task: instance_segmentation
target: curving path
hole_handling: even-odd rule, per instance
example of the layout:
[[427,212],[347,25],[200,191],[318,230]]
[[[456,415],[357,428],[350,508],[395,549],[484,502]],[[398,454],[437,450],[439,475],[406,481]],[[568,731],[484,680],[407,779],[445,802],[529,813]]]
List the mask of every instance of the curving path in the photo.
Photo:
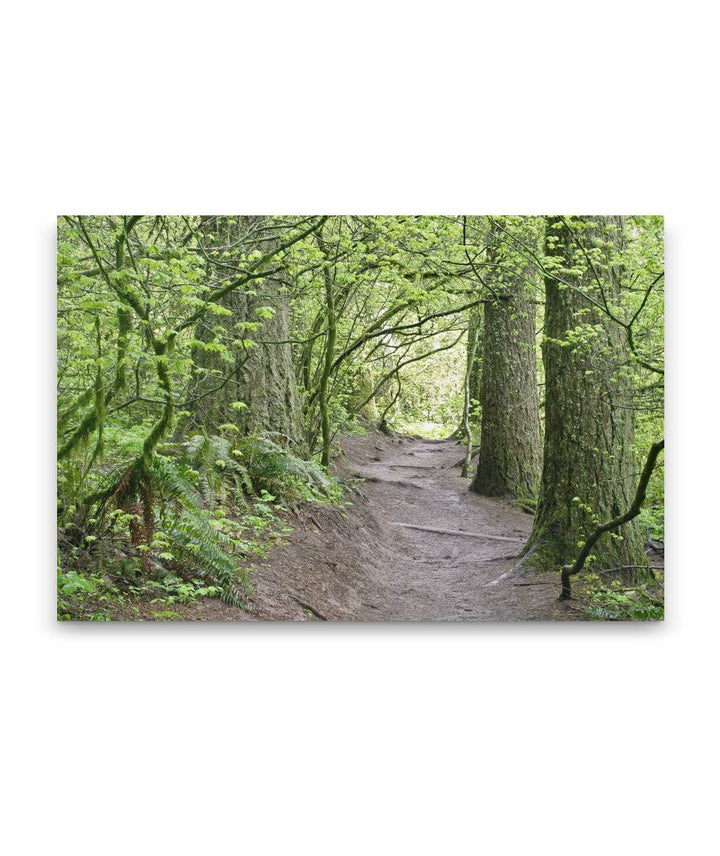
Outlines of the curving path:
[[557,602],[558,582],[553,575],[493,582],[514,565],[532,526],[532,517],[500,500],[481,497],[468,490],[468,481],[460,478],[458,463],[463,456],[463,447],[456,442],[403,438],[385,439],[381,444],[373,434],[370,445],[367,437],[349,439],[344,443],[345,454],[354,465],[352,472],[364,479],[363,491],[384,542],[384,562],[371,562],[377,593],[371,612],[358,611],[355,618],[433,620],[533,620],[577,618],[576,612]]
[[253,568],[254,593],[248,613],[217,604],[197,605],[188,617],[229,620],[446,621],[568,620],[580,617],[576,608],[556,601],[560,589],[555,575],[541,575],[531,580],[517,579],[491,583],[513,566],[531,528],[531,516],[501,501],[471,494],[457,464],[463,456],[463,447],[455,442],[383,436],[375,433],[343,439],[338,470],[356,485],[352,503],[343,512],[332,508],[306,508],[290,520],[294,528],[283,544],[274,547],[267,561]]

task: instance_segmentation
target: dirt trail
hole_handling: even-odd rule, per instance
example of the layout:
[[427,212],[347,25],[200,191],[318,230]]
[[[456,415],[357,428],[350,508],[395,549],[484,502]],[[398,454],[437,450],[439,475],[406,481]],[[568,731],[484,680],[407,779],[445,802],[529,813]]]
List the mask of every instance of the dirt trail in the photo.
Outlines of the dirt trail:
[[[274,548],[267,561],[253,572],[255,593],[249,614],[227,608],[219,615],[210,605],[197,607],[192,618],[283,620],[533,620],[578,619],[577,610],[558,602],[558,580],[552,575],[487,585],[511,568],[531,528],[532,517],[501,501],[471,494],[456,464],[463,455],[463,447],[454,442],[391,437],[376,433],[344,439],[338,471],[357,480],[358,491],[344,514],[334,509],[316,508],[302,513],[286,543]],[[461,533],[473,533],[495,537],[475,538]]]
[[[478,496],[468,490],[468,482],[460,477],[458,463],[465,453],[462,446],[452,441],[417,440],[405,438],[383,445],[372,443],[375,454],[366,459],[367,438],[349,440],[345,447],[346,455],[360,459],[355,471],[367,479],[365,492],[395,560],[384,566],[377,580],[381,601],[373,617],[378,619],[453,620],[503,620],[552,619],[576,617],[557,602],[557,580],[551,577],[492,583],[514,565],[532,527],[531,516],[501,501]],[[490,536],[481,538],[448,532]]]

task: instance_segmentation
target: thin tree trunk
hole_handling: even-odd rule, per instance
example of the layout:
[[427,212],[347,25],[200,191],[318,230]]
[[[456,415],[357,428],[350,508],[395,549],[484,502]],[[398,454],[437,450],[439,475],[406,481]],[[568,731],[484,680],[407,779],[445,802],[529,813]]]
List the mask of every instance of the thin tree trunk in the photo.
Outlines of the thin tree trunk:
[[329,468],[332,437],[328,406],[328,391],[334,358],[337,332],[336,325],[336,316],[333,277],[329,266],[330,262],[328,256],[327,249],[322,237],[322,230],[319,231],[317,239],[325,259],[323,269],[325,304],[327,331],[322,371],[319,382],[319,399],[320,423],[322,440],[321,463],[325,468]]
[[472,456],[473,444],[473,430],[471,414],[472,406],[472,398],[473,374],[476,364],[476,354],[478,345],[479,329],[476,320],[477,312],[470,309],[468,330],[467,357],[467,365],[465,374],[463,424],[466,437],[466,454],[460,477],[467,477]]

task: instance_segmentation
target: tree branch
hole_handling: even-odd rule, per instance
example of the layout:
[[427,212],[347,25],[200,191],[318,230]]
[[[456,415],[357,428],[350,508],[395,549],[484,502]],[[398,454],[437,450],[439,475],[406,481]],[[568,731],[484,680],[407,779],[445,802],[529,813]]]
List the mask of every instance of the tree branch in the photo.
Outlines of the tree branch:
[[647,487],[655,467],[658,456],[664,448],[664,439],[653,444],[650,448],[632,504],[626,512],[598,526],[587,539],[574,564],[564,566],[561,573],[562,589],[559,600],[565,600],[571,598],[571,586],[570,577],[581,571],[595,544],[603,534],[617,529],[621,526],[638,516],[646,496]]

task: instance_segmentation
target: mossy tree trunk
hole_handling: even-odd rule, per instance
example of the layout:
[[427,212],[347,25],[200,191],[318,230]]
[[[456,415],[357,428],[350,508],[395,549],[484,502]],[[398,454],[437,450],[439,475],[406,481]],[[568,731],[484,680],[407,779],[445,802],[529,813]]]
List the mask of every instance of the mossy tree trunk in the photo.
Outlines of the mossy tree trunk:
[[[622,271],[617,258],[623,242],[623,219],[618,217],[552,218],[546,223],[545,332],[543,347],[546,387],[544,462],[538,506],[533,531],[526,547],[526,562],[540,569],[556,569],[574,560],[588,536],[601,521],[616,518],[630,506],[638,477],[634,449],[634,419],[629,355],[624,331],[607,316],[620,295]],[[643,540],[636,521],[627,523],[619,535],[607,534],[593,549],[596,565],[604,568],[645,564]]]
[[[495,298],[484,305],[480,394],[482,413],[478,465],[471,487],[478,494],[516,499],[531,499],[536,495],[541,469],[541,434],[538,408],[534,302],[536,294],[533,288],[534,266],[522,258],[519,263],[500,228],[501,223],[496,219],[491,222],[486,258],[489,281]],[[537,229],[534,223],[523,226],[514,224],[514,232],[520,231],[522,241],[537,241]]]
[[483,303],[469,310],[466,370],[468,381],[470,405],[469,419],[474,435],[478,432],[480,421],[480,411],[483,351]]
[[327,331],[323,361],[319,382],[319,399],[320,422],[322,440],[321,463],[325,468],[329,468],[332,442],[329,408],[329,387],[335,353],[335,348],[337,336],[337,319],[334,286],[334,272],[330,269],[331,262],[327,247],[324,241],[321,227],[316,237],[319,246],[325,261],[322,269],[324,288]]
[[[193,394],[196,399],[193,423],[213,432],[224,423],[235,423],[244,433],[267,431],[279,433],[292,442],[302,438],[302,420],[291,349],[289,325],[289,289],[279,273],[264,279],[256,279],[244,288],[231,292],[220,304],[229,314],[207,314],[195,329],[195,336],[200,342],[225,344],[229,351],[217,351],[198,346],[194,354],[196,381]],[[220,248],[235,246],[245,233],[251,235],[250,241],[240,245],[244,256],[256,249],[267,253],[276,239],[267,239],[262,232],[268,218],[244,217],[213,217],[204,222],[204,231],[214,235],[219,260]],[[223,258],[218,270],[227,276],[228,260]],[[257,245],[253,245],[253,235],[257,236]],[[209,252],[211,268],[214,254]]]
[[466,454],[461,473],[462,478],[467,477],[473,451],[473,444],[477,436],[477,415],[480,399],[481,361],[478,357],[481,347],[482,317],[482,306],[477,306],[468,311],[468,329],[466,343],[466,366],[464,382],[464,399],[462,429],[466,443]]
[[374,395],[375,383],[373,373],[369,366],[361,363],[350,380],[352,392],[350,400],[350,412],[367,420],[371,421],[379,419],[379,410],[377,401]]
[[469,422],[472,443],[476,444],[479,438],[482,367],[482,353],[483,303],[468,310],[468,332],[466,340],[466,351],[463,412],[458,425],[448,438],[461,441],[468,438],[467,422]]

